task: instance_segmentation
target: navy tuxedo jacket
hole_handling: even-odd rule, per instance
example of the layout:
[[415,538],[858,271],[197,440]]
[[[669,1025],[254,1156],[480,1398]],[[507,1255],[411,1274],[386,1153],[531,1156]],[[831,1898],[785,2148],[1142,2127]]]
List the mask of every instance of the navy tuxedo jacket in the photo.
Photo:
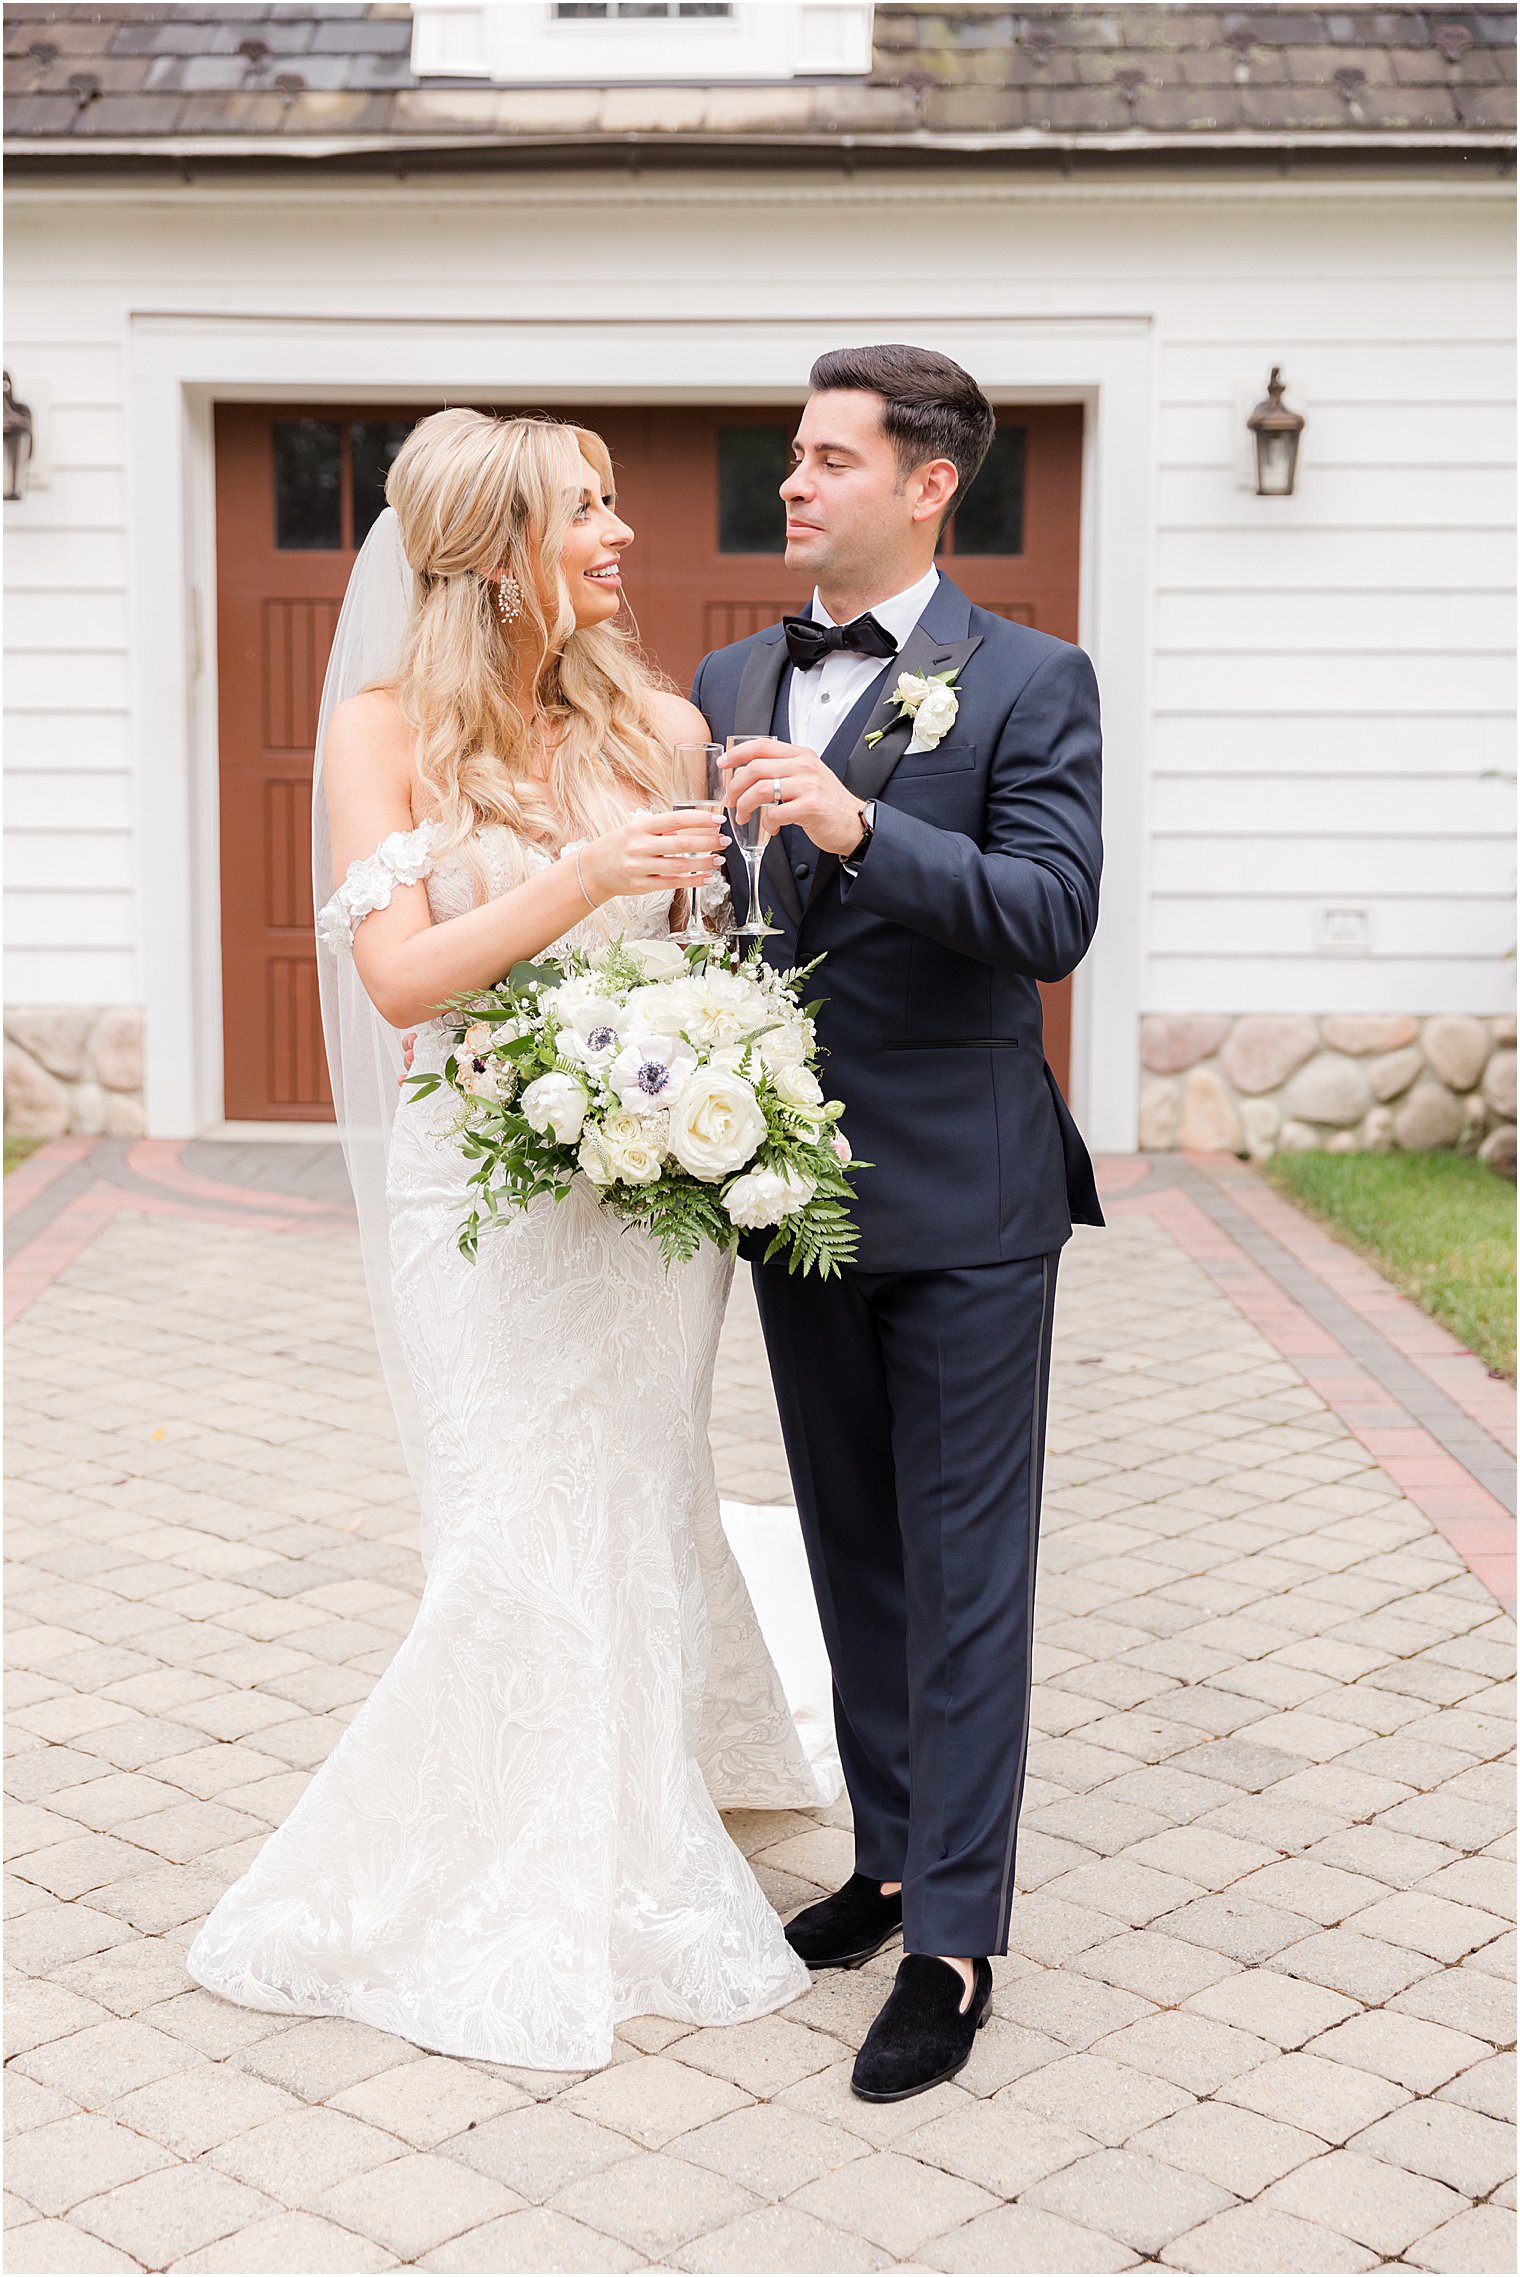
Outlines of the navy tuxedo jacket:
[[[1085,954],[1096,925],[1101,858],[1099,701],[1092,665],[1080,649],[978,609],[944,577],[903,648],[840,726],[823,757],[861,798],[876,798],[875,832],[853,878],[795,828],[784,829],[766,851],[762,895],[778,932],[766,952],[782,968],[825,957],[806,993],[826,998],[818,1019],[826,1092],[843,1100],[852,1152],[875,1166],[860,1173],[854,1214],[862,1235],[855,1269],[870,1272],[944,1270],[1043,1254],[1063,1244],[1074,1222],[1102,1224],[1089,1155],[1043,1056],[1039,982],[1065,978]],[[713,735],[786,733],[790,665],[779,624],[702,659],[692,693]],[[908,754],[911,726],[891,699],[899,673],[954,670],[959,716],[936,749]],[[732,853],[736,907],[745,908],[743,871]]]

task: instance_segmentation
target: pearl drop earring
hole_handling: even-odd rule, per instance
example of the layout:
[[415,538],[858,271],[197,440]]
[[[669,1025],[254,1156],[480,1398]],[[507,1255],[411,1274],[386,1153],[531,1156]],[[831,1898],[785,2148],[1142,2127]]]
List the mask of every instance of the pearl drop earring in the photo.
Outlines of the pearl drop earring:
[[504,572],[499,579],[497,598],[499,613],[503,624],[513,622],[521,615],[523,606],[521,589],[516,578]]

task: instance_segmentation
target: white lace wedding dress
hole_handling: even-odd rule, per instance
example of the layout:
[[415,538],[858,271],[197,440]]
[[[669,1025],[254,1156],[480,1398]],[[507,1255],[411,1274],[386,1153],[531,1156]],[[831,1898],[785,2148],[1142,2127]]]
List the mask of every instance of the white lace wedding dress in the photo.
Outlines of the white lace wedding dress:
[[[809,1807],[821,1796],[721,1524],[707,1430],[710,1390],[731,1265],[713,1250],[668,1271],[654,1245],[579,1188],[483,1236],[475,1266],[457,1250],[468,1167],[452,1135],[449,1092],[399,1108],[389,1158],[395,1308],[424,1423],[437,1540],[418,1614],[394,1661],[292,1813],[210,1915],[187,1959],[204,1987],[261,2010],[355,2018],[439,2052],[533,2067],[580,2070],[606,2064],[619,2020],[651,2013],[694,2025],[735,2023],[778,2008],[810,1982],[716,1807]],[[428,828],[396,837],[334,900],[348,925],[424,874],[434,918],[469,907],[470,881],[458,860],[431,868]],[[668,895],[617,903],[619,929],[649,937],[668,929]],[[497,892],[516,874],[511,839],[496,825],[477,840]],[[416,1068],[441,1066],[445,1031],[434,1021],[418,1034]]]

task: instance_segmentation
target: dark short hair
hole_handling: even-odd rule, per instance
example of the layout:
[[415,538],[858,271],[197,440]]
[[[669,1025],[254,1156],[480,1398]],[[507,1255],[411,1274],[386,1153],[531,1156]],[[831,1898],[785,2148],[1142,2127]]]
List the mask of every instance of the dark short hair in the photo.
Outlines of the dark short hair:
[[995,411],[971,375],[946,355],[913,345],[893,343],[828,351],[816,360],[809,375],[811,391],[854,390],[875,393],[883,399],[883,430],[894,447],[903,477],[929,459],[946,458],[956,466],[958,481],[954,504],[960,504],[981,466],[995,436]]

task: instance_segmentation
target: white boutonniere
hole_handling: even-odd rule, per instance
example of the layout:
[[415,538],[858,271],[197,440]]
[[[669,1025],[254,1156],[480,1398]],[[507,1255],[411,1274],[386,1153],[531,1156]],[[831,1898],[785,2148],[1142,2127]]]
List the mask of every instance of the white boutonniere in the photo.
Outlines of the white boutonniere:
[[[958,712],[958,699],[952,684],[958,674],[956,668],[944,673],[925,676],[908,673],[899,674],[892,699],[898,707],[900,716],[913,721],[913,746],[924,751],[935,748],[954,723]],[[864,738],[868,747],[880,740],[886,729],[880,729]]]

